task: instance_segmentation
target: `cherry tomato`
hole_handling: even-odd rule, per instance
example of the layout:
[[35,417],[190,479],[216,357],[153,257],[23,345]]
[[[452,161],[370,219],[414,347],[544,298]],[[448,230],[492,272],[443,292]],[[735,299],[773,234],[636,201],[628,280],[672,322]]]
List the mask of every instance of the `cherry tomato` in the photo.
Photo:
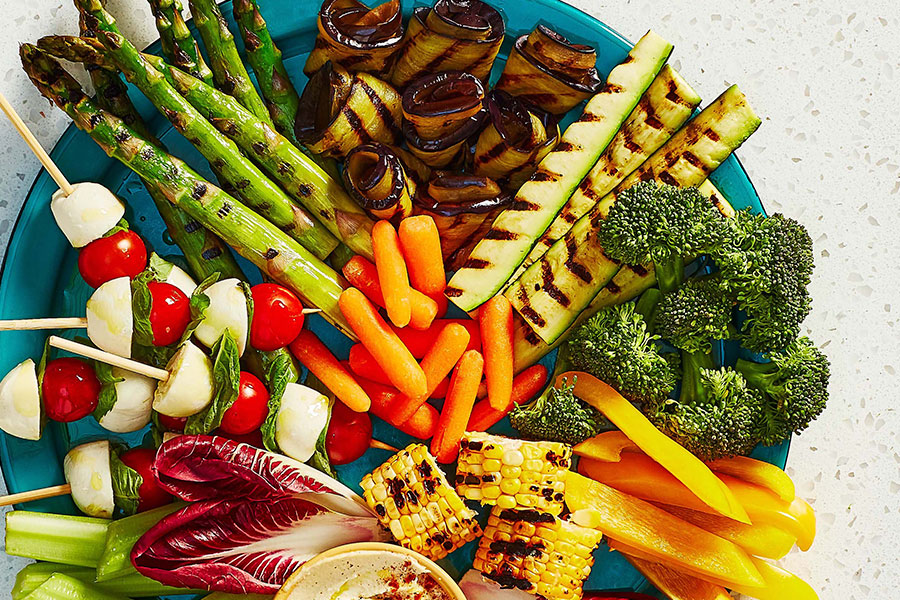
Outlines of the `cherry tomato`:
[[179,433],[183,432],[187,421],[187,417],[172,417],[159,413],[158,418],[159,424],[163,426],[167,431]]
[[251,291],[254,304],[253,316],[250,329],[250,345],[257,350],[272,351],[287,346],[299,335],[304,323],[303,306],[295,294],[279,284],[264,283],[252,287]]
[[133,448],[122,453],[119,457],[124,464],[137,472],[142,477],[142,483],[138,491],[139,497],[138,512],[142,512],[168,504],[172,501],[172,496],[160,487],[152,467],[156,454],[155,450],[148,448]]
[[131,230],[122,230],[112,235],[95,240],[81,249],[78,259],[78,268],[83,278],[90,286],[95,288],[110,280],[125,276],[133,278],[147,267],[148,257],[146,246],[140,236]]
[[372,422],[368,413],[354,412],[341,402],[335,402],[328,428],[326,438],[326,450],[332,465],[342,465],[355,461],[363,455],[369,447],[372,439]]
[[86,361],[71,357],[63,357],[48,362],[42,382],[42,395],[46,414],[52,420],[62,422],[71,422],[82,418],[93,412],[97,405],[101,388],[101,384],[96,375],[93,367]]
[[220,428],[225,433],[231,435],[242,435],[251,433],[262,425],[268,414],[269,393],[261,380],[249,372],[241,372],[240,376],[238,396],[230,407],[224,413]]
[[150,282],[148,286],[152,299],[151,309],[149,317],[153,334],[153,345],[158,346],[167,346],[179,341],[191,320],[190,301],[186,294],[173,285],[163,282]]

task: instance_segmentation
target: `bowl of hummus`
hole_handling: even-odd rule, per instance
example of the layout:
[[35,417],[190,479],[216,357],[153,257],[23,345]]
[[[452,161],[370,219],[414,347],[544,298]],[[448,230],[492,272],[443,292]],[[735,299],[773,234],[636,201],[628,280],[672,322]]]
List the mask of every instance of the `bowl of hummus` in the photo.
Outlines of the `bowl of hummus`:
[[319,554],[300,567],[287,581],[275,597],[275,600],[467,600],[457,584],[444,570],[431,560],[411,550],[392,544],[373,542],[365,542],[344,545]]

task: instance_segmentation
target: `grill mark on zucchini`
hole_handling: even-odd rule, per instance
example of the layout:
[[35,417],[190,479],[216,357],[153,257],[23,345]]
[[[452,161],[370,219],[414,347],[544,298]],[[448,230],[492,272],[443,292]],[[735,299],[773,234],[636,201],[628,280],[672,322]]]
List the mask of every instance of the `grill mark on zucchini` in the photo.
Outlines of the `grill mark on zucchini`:
[[375,89],[370,86],[361,78],[357,78],[357,82],[362,88],[368,97],[377,115],[389,130],[394,139],[398,139],[401,135],[401,131],[400,127],[396,122],[384,101]]
[[540,206],[534,203],[528,201],[522,200],[515,200],[510,206],[507,210],[523,212],[531,212],[540,210],[542,208]]
[[361,143],[365,143],[371,140],[365,129],[359,116],[352,107],[351,108],[348,103],[342,108],[341,112],[346,119],[352,131],[354,132]]
[[520,287],[518,294],[522,302],[522,306],[518,311],[523,318],[531,322],[538,327],[542,327],[546,326],[546,322],[542,316],[529,305],[527,291],[523,288]]
[[470,257],[464,263],[462,268],[479,269],[484,269],[490,266],[491,262],[485,259],[482,259]]
[[540,168],[534,173],[530,179],[532,181],[538,182],[542,182],[557,181],[560,175],[545,170]]
[[483,239],[487,239],[503,241],[508,241],[515,240],[519,238],[519,234],[506,230],[499,230],[491,229],[484,237]]
[[555,285],[553,271],[548,262],[542,262],[541,268],[542,288],[549,297],[565,308],[571,304],[571,300],[560,288]]
[[[585,283],[590,283],[593,279],[592,275],[586,267],[575,260],[577,245],[574,238],[568,237],[566,239],[567,254],[568,256],[564,264],[569,271],[578,278]],[[543,261],[541,262],[549,268],[549,263]]]

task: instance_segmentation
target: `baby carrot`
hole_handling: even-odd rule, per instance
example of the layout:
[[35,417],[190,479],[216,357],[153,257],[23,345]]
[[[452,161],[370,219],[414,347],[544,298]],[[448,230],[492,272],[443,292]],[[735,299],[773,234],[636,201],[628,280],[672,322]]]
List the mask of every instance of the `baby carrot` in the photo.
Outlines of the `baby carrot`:
[[426,393],[427,385],[425,374],[411,353],[379,314],[370,301],[356,288],[348,288],[339,297],[339,308],[353,331],[381,368],[395,387],[408,396],[417,397]]
[[460,441],[465,432],[474,404],[478,386],[483,373],[484,359],[478,351],[470,350],[463,355],[453,373],[449,390],[443,406],[437,428],[431,444],[431,452],[442,464],[452,463],[458,455]]
[[480,307],[479,318],[485,362],[485,374],[490,405],[497,411],[509,411],[513,376],[513,320],[512,309],[509,301],[504,295],[497,295]]
[[300,334],[290,345],[290,349],[294,356],[330,390],[340,400],[352,410],[358,412],[365,412],[369,410],[371,402],[369,397],[354,378],[319,339],[315,334],[308,330],[303,330]]
[[482,343],[480,330],[478,322],[470,319],[440,319],[434,321],[430,327],[420,331],[409,328],[400,329],[394,328],[395,332],[415,357],[420,359],[424,357],[433,344],[436,338],[445,326],[451,323],[458,323],[467,329],[470,335],[470,341],[467,349],[481,350]]
[[410,323],[411,315],[410,287],[406,265],[397,233],[390,221],[382,220],[374,224],[372,231],[372,241],[376,268],[389,319],[395,325],[399,327],[405,327]]
[[398,419],[404,421],[412,416],[418,408],[430,397],[434,390],[447,376],[451,372],[466,350],[470,337],[468,332],[463,326],[456,323],[451,323],[442,329],[431,348],[420,363],[428,383],[428,389],[425,395],[415,398],[408,398],[406,403],[398,407]]
[[409,279],[413,287],[431,297],[438,294],[442,294],[446,286],[446,277],[438,230],[432,217],[427,215],[421,215],[404,219],[399,225],[399,237],[409,272]]
[[[344,265],[342,272],[351,285],[359,289],[375,304],[380,307],[385,308],[385,302],[375,265],[362,256],[357,255],[352,258]],[[446,312],[447,300],[442,293],[435,298],[430,297],[415,289],[410,289],[410,319],[409,326],[418,330],[427,329],[438,315],[442,315]]]
[[449,388],[449,377],[444,377],[431,394],[430,398],[445,398],[447,391]]
[[[548,371],[543,365],[537,364],[523,371],[514,378],[512,390],[512,404],[522,404],[527,402],[542,390],[548,381]],[[488,398],[477,402],[474,407],[467,426],[466,431],[487,431],[507,415],[509,411],[498,411],[493,409]]]
[[421,405],[411,418],[404,422],[397,422],[394,406],[406,399],[397,389],[361,378],[358,383],[366,390],[372,400],[370,412],[408,435],[420,439],[428,439],[433,436],[439,420],[438,411],[428,403]]
[[359,377],[366,378],[385,385],[392,385],[390,380],[369,352],[363,345],[358,343],[351,347],[349,354],[349,366],[352,372]]

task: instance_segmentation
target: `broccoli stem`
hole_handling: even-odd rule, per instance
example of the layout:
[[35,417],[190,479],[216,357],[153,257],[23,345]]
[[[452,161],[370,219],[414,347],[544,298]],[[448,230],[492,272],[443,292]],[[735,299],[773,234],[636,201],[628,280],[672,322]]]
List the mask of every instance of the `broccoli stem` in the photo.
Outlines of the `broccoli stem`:
[[683,282],[684,278],[685,263],[684,257],[678,254],[674,254],[667,257],[663,260],[659,258],[654,259],[654,265],[659,289],[663,294],[672,292],[678,289]]
[[749,386],[765,391],[772,388],[777,377],[778,367],[774,362],[759,363],[740,358],[735,365],[734,369],[743,375]]
[[681,351],[682,357],[683,377],[679,399],[679,403],[691,405],[707,403],[707,393],[705,388],[701,383],[701,369],[716,369],[711,353]]
[[635,312],[641,315],[646,323],[648,331],[655,332],[655,323],[658,312],[658,306],[662,297],[662,292],[656,288],[650,288],[641,295],[635,304]]

